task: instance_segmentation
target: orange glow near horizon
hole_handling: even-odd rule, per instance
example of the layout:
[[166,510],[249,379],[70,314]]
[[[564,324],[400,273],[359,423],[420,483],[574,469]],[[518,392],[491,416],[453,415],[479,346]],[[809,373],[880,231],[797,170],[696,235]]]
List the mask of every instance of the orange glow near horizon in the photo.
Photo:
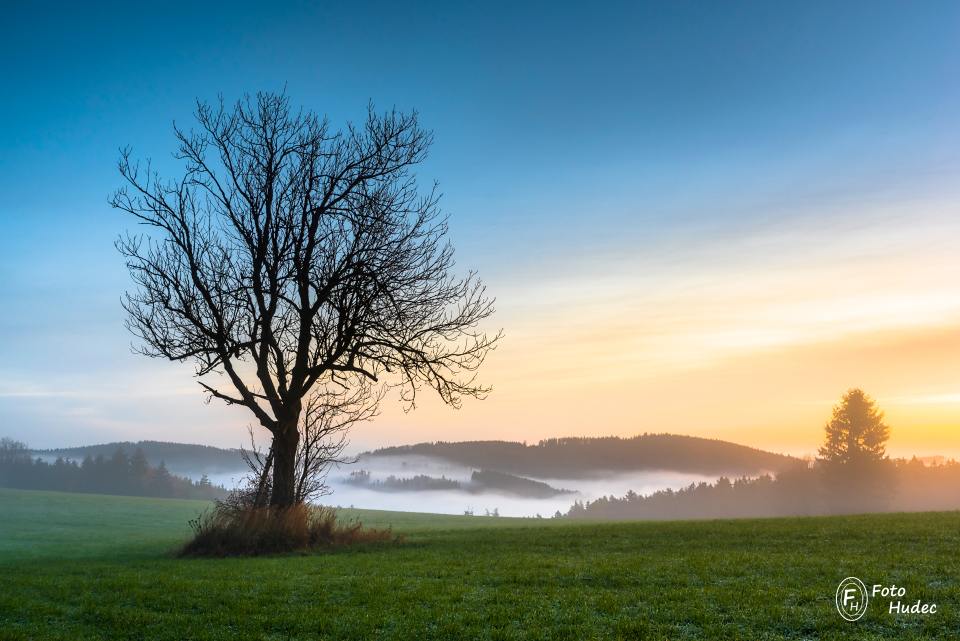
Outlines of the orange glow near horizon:
[[[815,455],[832,408],[844,391],[853,386],[863,387],[879,402],[892,429],[888,452],[895,456],[940,454],[960,457],[960,394],[946,392],[942,382],[951,365],[960,360],[960,323],[931,332],[868,335],[856,340],[768,351],[693,370],[594,386],[557,383],[555,390],[545,386],[501,385],[485,402],[467,402],[460,412],[443,407],[426,395],[416,411],[404,415],[391,404],[377,422],[356,428],[354,438],[364,442],[405,443],[422,440],[496,439],[533,441],[556,436],[631,435],[646,432],[668,432],[723,439],[760,448],[798,455]],[[896,357],[897,367],[885,365]]]
[[[487,400],[466,399],[460,411],[443,406],[429,388],[420,391],[417,410],[405,414],[395,394],[386,397],[380,417],[352,429],[352,450],[436,440],[456,441],[494,439],[534,442],[542,438],[667,432],[713,438],[800,456],[816,454],[832,407],[850,387],[860,387],[877,400],[892,429],[888,450],[894,456],[960,455],[960,263],[953,244],[960,235],[960,219],[946,207],[911,207],[909,212],[889,212],[839,220],[828,227],[797,217],[734,236],[708,232],[635,248],[629,253],[570,260],[486,280],[498,302],[493,328],[504,327],[505,338],[480,371],[480,381],[495,387]],[[98,430],[100,442],[135,437],[236,447],[246,442],[246,426],[254,422],[246,408],[204,403],[204,395],[190,379],[193,366],[138,359],[137,375],[79,386],[0,383],[0,395],[28,404],[62,408],[66,427],[77,417]],[[65,427],[63,433],[50,435],[45,446],[81,445],[90,441]],[[117,398],[129,403],[121,412],[104,409]]]
[[960,264],[948,239],[957,237],[953,222],[938,216],[914,218],[897,227],[867,227],[845,237],[810,230],[738,239],[719,249],[717,243],[679,250],[680,261],[613,259],[603,266],[580,266],[529,286],[519,283],[500,295],[500,321],[508,333],[482,373],[496,388],[485,402],[466,401],[461,412],[446,409],[425,394],[416,411],[405,415],[391,403],[376,423],[358,428],[353,437],[363,443],[477,439],[534,440],[562,435],[631,435],[644,432],[670,432],[722,439],[796,455],[815,454],[832,407],[850,387],[861,387],[878,401],[893,429],[888,449],[895,456],[943,454],[960,457]]

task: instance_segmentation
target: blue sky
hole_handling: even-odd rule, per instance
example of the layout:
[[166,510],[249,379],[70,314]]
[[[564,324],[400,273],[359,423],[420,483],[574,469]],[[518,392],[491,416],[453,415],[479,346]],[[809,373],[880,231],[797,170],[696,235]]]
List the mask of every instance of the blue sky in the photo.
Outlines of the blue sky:
[[[334,124],[362,118],[366,104],[419,110],[436,143],[420,176],[440,181],[461,266],[478,269],[501,300],[499,318],[509,337],[491,383],[507,388],[502,399],[452,415],[428,408],[419,418],[388,414],[359,436],[371,443],[396,440],[397,426],[416,425],[423,438],[532,437],[584,432],[623,433],[658,428],[756,440],[743,424],[769,425],[771,418],[722,415],[712,433],[695,414],[670,420],[666,408],[630,409],[565,422],[557,415],[537,424],[534,403],[552,403],[518,382],[520,370],[550,388],[558,368],[524,369],[516,363],[549,362],[576,341],[586,368],[601,378],[582,386],[589,406],[611,372],[581,327],[613,323],[627,335],[660,333],[634,319],[662,304],[662,326],[676,327],[691,302],[659,299],[657,291],[687,287],[695,301],[711,295],[710,274],[744,263],[725,280],[761,283],[764,274],[792,264],[790,275],[756,291],[810,291],[817,283],[799,281],[803,259],[824,252],[819,264],[840,265],[852,248],[835,234],[858,239],[858,257],[889,253],[908,265],[919,252],[937,255],[954,219],[960,136],[960,5],[951,2],[741,3],[523,3],[430,3],[232,3],[201,7],[190,4],[7,4],[0,25],[0,54],[6,98],[0,104],[0,430],[41,446],[127,438],[177,438],[235,445],[247,417],[203,404],[186,370],[130,355],[119,300],[128,278],[111,243],[130,223],[105,203],[117,184],[117,148],[128,145],[173,172],[171,122],[189,124],[193,100],[284,88],[294,102],[328,115]],[[646,341],[629,368],[630,385],[645,385],[637,367],[682,341],[681,336],[655,344]],[[770,336],[812,336],[810,328],[763,325]],[[930,304],[931,327],[952,323],[953,309]],[[910,387],[909,393],[950,394],[927,380]],[[529,347],[539,326],[550,330],[539,351]],[[820,402],[819,391],[808,390],[789,403]],[[756,334],[757,327],[731,322],[727,332]],[[953,273],[946,252],[931,274]],[[946,282],[927,291],[925,300],[941,299]],[[880,282],[872,304],[890,304]],[[803,448],[772,437],[770,447]],[[860,334],[879,329],[857,320]],[[917,283],[903,282],[901,291],[917,291]],[[717,415],[730,409],[717,399]]]

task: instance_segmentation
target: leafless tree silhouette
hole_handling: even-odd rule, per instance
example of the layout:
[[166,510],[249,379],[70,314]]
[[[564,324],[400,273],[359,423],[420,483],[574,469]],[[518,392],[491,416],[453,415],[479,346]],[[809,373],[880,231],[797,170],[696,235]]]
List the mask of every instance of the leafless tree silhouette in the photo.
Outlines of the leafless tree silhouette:
[[184,163],[184,173],[176,180],[164,180],[149,165],[133,161],[129,149],[122,152],[118,167],[125,184],[112,195],[111,203],[151,229],[144,235],[128,235],[117,240],[136,287],[124,297],[129,329],[143,341],[140,350],[146,355],[196,363],[196,373],[209,397],[248,408],[272,435],[272,506],[288,506],[296,503],[296,459],[305,400],[318,385],[357,389],[360,381],[397,386],[407,407],[413,407],[420,387],[432,387],[446,404],[459,407],[462,397],[483,397],[489,389],[476,382],[476,371],[501,334],[486,334],[479,325],[493,313],[492,301],[474,273],[455,277],[453,249],[446,239],[448,221],[439,208],[436,186],[422,193],[411,170],[425,158],[432,136],[419,127],[416,114],[368,112],[366,123],[333,133],[327,121],[310,112],[292,110],[286,95],[263,93],[237,102],[233,107],[197,103],[198,130],[174,129],[178,142],[175,157]]
[[[347,390],[339,387],[328,387],[311,393],[305,403],[301,417],[300,438],[295,458],[295,502],[302,503],[331,493],[325,480],[333,467],[354,461],[344,455],[349,429],[357,423],[372,420],[378,413],[379,404],[383,394],[383,388],[375,389],[362,383],[359,388]],[[272,492],[272,477],[273,453],[271,448],[264,449],[258,446],[253,428],[250,427],[250,449],[241,448],[241,454],[249,470],[246,484],[231,494],[227,501],[233,509],[268,505]]]

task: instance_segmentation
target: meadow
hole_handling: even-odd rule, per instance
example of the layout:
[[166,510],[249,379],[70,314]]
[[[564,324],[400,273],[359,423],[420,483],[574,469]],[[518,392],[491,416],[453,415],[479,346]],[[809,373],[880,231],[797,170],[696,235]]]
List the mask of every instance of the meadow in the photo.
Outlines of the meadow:
[[[960,627],[960,512],[785,519],[601,523],[345,510],[343,516],[404,535],[404,541],[305,555],[235,559],[178,559],[173,553],[188,535],[187,520],[208,506],[204,502],[6,490],[0,490],[0,639],[825,639],[910,639],[955,638]],[[844,622],[833,606],[837,584],[847,575],[906,588],[906,600],[938,603],[936,615],[892,616],[878,597],[859,622]]]

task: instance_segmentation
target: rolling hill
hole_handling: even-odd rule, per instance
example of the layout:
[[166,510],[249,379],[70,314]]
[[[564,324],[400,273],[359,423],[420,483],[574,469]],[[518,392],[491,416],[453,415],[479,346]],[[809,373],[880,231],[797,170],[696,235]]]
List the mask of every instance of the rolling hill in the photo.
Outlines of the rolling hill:
[[80,460],[88,456],[95,458],[100,455],[108,459],[119,448],[124,450],[129,457],[138,449],[142,449],[149,463],[155,467],[162,461],[173,474],[194,475],[200,472],[210,474],[229,473],[246,469],[238,449],[220,448],[206,445],[177,443],[145,440],[136,442],[124,441],[85,446],[31,451],[34,456],[57,457]]
[[[361,458],[423,456],[435,458],[469,467],[518,475],[548,478],[592,478],[611,473],[662,470],[703,474],[751,475],[766,472],[777,472],[799,461],[795,458],[721,440],[669,434],[644,434],[628,438],[614,437],[577,437],[546,439],[532,445],[507,441],[433,442],[383,448],[361,454]],[[130,456],[138,448],[142,449],[151,465],[158,465],[162,460],[170,471],[178,474],[229,473],[245,469],[238,450],[203,445],[150,441],[114,442],[95,445],[34,451],[33,455],[79,459],[99,456],[109,457],[120,447]]]
[[766,472],[776,472],[800,462],[796,458],[719,440],[669,434],[644,434],[628,438],[614,437],[574,437],[543,440],[533,445],[504,441],[437,442],[384,448],[365,453],[361,457],[408,456],[417,455],[437,458],[470,467],[489,469],[519,475],[549,478],[587,478],[615,472],[631,472],[649,470],[665,470],[705,474],[751,475]]

